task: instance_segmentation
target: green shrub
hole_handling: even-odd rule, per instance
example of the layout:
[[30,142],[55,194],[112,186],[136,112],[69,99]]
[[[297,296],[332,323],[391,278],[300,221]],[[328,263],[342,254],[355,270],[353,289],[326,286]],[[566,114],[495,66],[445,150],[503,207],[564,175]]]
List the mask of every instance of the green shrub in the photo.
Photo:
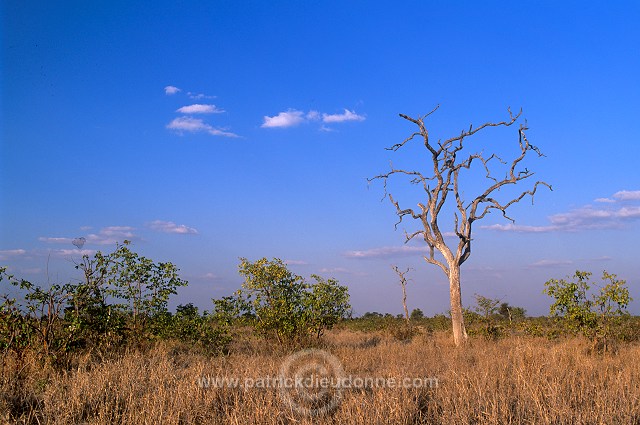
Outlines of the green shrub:
[[300,342],[311,336],[320,337],[326,329],[332,328],[339,320],[348,317],[350,310],[348,290],[334,279],[325,280],[319,276],[313,275],[314,283],[309,284],[302,277],[290,272],[282,260],[275,258],[271,260],[263,258],[253,263],[242,257],[238,270],[245,279],[240,290],[235,295],[218,300],[214,299],[214,315],[223,321],[230,323],[241,320],[251,325],[260,336],[276,339],[280,344]]
[[[550,307],[551,316],[558,318],[567,331],[573,333],[579,333],[598,342],[597,346],[602,346],[606,350],[608,340],[620,337],[620,328],[624,318],[628,316],[626,309],[631,299],[625,280],[618,280],[616,275],[604,271],[601,285],[591,281],[592,272],[575,271],[574,280],[552,279],[546,282],[544,292],[555,300]],[[600,288],[595,292],[590,292],[593,287]]]

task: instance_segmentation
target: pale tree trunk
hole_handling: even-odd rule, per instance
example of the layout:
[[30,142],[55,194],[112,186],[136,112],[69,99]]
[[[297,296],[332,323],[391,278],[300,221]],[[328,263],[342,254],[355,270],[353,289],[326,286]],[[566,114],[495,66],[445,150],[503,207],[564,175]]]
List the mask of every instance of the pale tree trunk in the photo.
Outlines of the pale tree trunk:
[[456,346],[460,346],[466,343],[467,337],[462,310],[462,304],[460,278],[460,266],[456,264],[449,268],[450,303],[454,342]]
[[405,315],[405,319],[407,323],[408,323],[410,319],[409,312],[407,306],[406,299],[407,301],[406,286],[405,284],[402,285],[403,297],[403,306]]
[[405,319],[407,323],[410,321],[410,317],[406,301],[407,301],[407,297],[406,286],[408,282],[406,275],[411,269],[407,268],[404,272],[400,270],[397,266],[392,266],[392,268],[398,275],[400,279],[400,283],[402,290],[403,297],[402,301],[405,315]]

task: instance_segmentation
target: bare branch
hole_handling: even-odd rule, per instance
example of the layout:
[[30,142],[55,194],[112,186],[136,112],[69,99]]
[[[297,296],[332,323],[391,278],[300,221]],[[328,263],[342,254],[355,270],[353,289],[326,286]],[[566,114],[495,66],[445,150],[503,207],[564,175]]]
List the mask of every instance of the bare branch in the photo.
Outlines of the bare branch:
[[[422,136],[426,148],[430,151],[433,168],[431,177],[415,170],[395,169],[391,163],[391,171],[367,180],[384,179],[384,197],[389,197],[396,210],[399,220],[395,225],[396,229],[406,215],[421,221],[424,230],[409,234],[405,232],[406,242],[421,234],[432,252],[428,258],[429,262],[440,265],[433,255],[436,249],[446,256],[453,254],[446,245],[438,221],[439,215],[447,201],[449,192],[453,192],[458,212],[454,216],[454,231],[458,238],[457,248],[454,256],[458,264],[462,264],[469,256],[471,251],[471,226],[474,221],[484,218],[492,209],[499,210],[507,220],[514,221],[507,213],[507,209],[527,195],[533,197],[539,185],[552,187],[543,181],[536,182],[532,189],[522,192],[519,196],[503,204],[490,195],[506,185],[515,184],[534,175],[528,168],[517,170],[518,166],[524,159],[528,151],[533,151],[539,156],[544,156],[537,147],[530,144],[525,133],[528,128],[526,122],[520,125],[519,136],[520,155],[511,162],[505,177],[500,180],[492,174],[490,165],[494,161],[507,165],[506,161],[494,153],[487,157],[480,153],[471,154],[457,163],[457,153],[463,149],[464,140],[485,128],[503,126],[508,127],[514,124],[522,114],[522,109],[515,115],[508,109],[509,119],[497,123],[487,122],[475,128],[471,125],[457,136],[443,141],[438,141],[435,146],[430,143],[429,136],[424,120],[438,109],[439,105],[422,117],[413,118],[400,113],[402,118],[418,126],[418,130],[400,143],[392,146],[390,150],[396,151],[417,136]],[[411,184],[421,184],[427,196],[427,204],[418,204],[422,211],[418,212],[411,208],[403,209],[395,199],[387,192],[387,181],[394,173],[409,176]],[[470,169],[476,160],[481,163],[485,171],[485,177],[493,183],[482,193],[465,206],[459,189],[459,174],[462,169]]]
[[387,150],[396,151],[402,147],[408,142],[412,140],[415,136],[421,135],[421,133],[419,132],[415,132],[404,140],[403,142],[395,144],[392,146],[384,149]]
[[503,205],[494,199],[492,198],[487,198],[482,200],[478,200],[477,204],[484,203],[489,203],[484,208],[480,215],[476,215],[475,208],[472,208],[472,213],[470,217],[472,221],[478,220],[484,218],[491,209],[501,210],[503,217],[514,223],[516,221],[507,215],[506,210],[512,205],[520,201],[527,195],[531,196],[533,205],[534,197],[538,187],[541,185],[546,187],[550,190],[552,190],[552,186],[542,181],[537,181],[531,190],[524,191],[517,197]]
[[399,217],[399,221],[394,225],[397,230],[397,226],[401,223],[403,218],[407,215],[411,215],[412,218],[417,219],[421,218],[421,214],[416,214],[413,209],[401,209],[398,202],[394,200],[391,194],[389,194],[389,198],[392,203],[396,208],[396,212]]
[[[519,202],[527,195],[533,200],[539,186],[545,186],[551,190],[551,186],[543,181],[537,181],[532,188],[507,201],[500,201],[494,197],[494,192],[500,191],[504,186],[513,185],[532,177],[534,173],[525,167],[521,167],[522,162],[529,151],[533,151],[539,156],[544,156],[536,146],[531,145],[526,136],[527,123],[521,124],[518,131],[520,152],[509,164],[496,154],[486,156],[482,153],[466,155],[458,154],[463,150],[465,139],[488,127],[511,126],[521,117],[522,109],[515,115],[508,109],[509,119],[496,123],[488,122],[477,127],[469,126],[468,130],[461,131],[458,136],[432,144],[424,120],[439,108],[437,107],[428,114],[422,117],[414,118],[401,114],[402,118],[416,125],[418,129],[402,142],[392,146],[389,150],[397,151],[416,137],[422,137],[425,148],[430,152],[430,173],[413,170],[396,169],[391,164],[391,171],[368,180],[383,179],[385,198],[387,194],[400,220],[395,224],[396,228],[407,215],[420,222],[423,228],[410,234],[405,231],[405,244],[420,234],[429,248],[428,255],[424,256],[424,260],[441,268],[450,281],[451,313],[455,341],[457,345],[466,339],[466,331],[464,327],[460,286],[460,266],[471,256],[472,226],[475,221],[483,218],[492,210],[499,210],[507,220],[514,221],[506,212],[512,205]],[[421,184],[426,196],[426,202],[417,204],[421,211],[400,208],[399,203],[387,191],[387,180],[396,173],[407,176],[412,184]],[[460,182],[460,174],[462,170],[469,170],[475,162],[481,162],[489,186],[466,205],[461,193]],[[438,221],[451,192],[453,193],[454,205],[457,210],[454,214],[454,232],[458,239],[455,252],[446,244]],[[491,167],[496,163],[503,164],[506,169],[505,176],[501,178],[492,173]],[[445,260],[440,260],[435,257],[436,249]]]
[[445,274],[445,275],[449,276],[449,268],[443,263],[435,259],[433,255],[433,249],[431,249],[430,256],[428,257],[422,257],[429,263],[435,265],[441,268]]
[[[513,185],[534,175],[528,168],[517,170],[529,150],[533,151],[539,156],[544,156],[537,147],[530,144],[525,133],[528,128],[525,121],[518,130],[520,154],[509,164],[495,153],[487,157],[480,153],[471,154],[458,162],[457,155],[464,147],[465,139],[488,127],[511,126],[521,117],[522,109],[515,115],[508,109],[510,119],[499,122],[488,122],[476,127],[472,125],[457,136],[443,141],[439,140],[436,145],[431,145],[424,119],[437,110],[438,106],[425,116],[414,118],[401,114],[402,118],[416,125],[419,129],[402,142],[392,146],[390,150],[397,151],[415,137],[422,136],[425,147],[429,150],[432,167],[431,175],[426,175],[419,171],[394,168],[392,164],[388,173],[379,175],[367,181],[382,179],[384,183],[384,198],[388,196],[395,208],[399,219],[395,225],[396,229],[406,215],[421,222],[423,229],[411,234],[405,233],[406,242],[421,234],[430,250],[427,262],[440,266],[448,275],[448,269],[454,265],[459,266],[470,257],[471,249],[471,241],[472,223],[483,218],[492,210],[499,210],[507,220],[514,221],[507,213],[508,208],[528,195],[533,199],[537,190],[540,185],[552,188],[547,182],[537,181],[530,190],[523,191],[520,195],[506,202],[499,201],[491,195],[506,185]],[[410,208],[402,209],[399,204],[387,191],[387,180],[395,174],[409,176],[411,184],[421,184],[427,198],[426,204],[419,203],[420,212]],[[465,206],[461,194],[459,184],[460,170],[470,169],[475,162],[480,162],[485,171],[485,177],[492,182],[485,190]],[[449,192],[453,192],[457,211],[454,216],[454,231],[459,240],[454,254],[445,243],[438,221],[441,212],[447,201]],[[491,165],[496,162],[509,166],[506,174],[501,180],[492,174]],[[435,258],[435,250],[439,251],[445,258],[447,265]]]
[[513,115],[509,107],[508,110],[510,117],[510,121],[504,121],[496,123],[488,122],[474,129],[472,125],[470,127],[468,131],[463,131],[460,136],[455,137],[447,140],[444,145],[451,144],[456,141],[462,141],[466,137],[472,136],[479,131],[487,127],[510,126],[520,117],[522,113],[522,108],[517,115]]

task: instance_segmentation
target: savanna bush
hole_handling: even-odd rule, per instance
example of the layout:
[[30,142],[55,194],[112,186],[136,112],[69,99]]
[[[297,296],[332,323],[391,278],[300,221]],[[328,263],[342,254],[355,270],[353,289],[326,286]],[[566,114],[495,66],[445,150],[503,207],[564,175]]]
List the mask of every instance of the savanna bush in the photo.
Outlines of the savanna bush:
[[602,283],[593,282],[591,272],[576,271],[573,277],[565,279],[552,279],[546,282],[544,292],[555,300],[550,307],[550,315],[557,318],[568,333],[580,333],[593,340],[597,347],[607,350],[609,342],[616,339],[623,339],[625,318],[628,318],[627,308],[632,299],[626,285],[626,281],[618,279],[616,275],[604,271],[602,277]]
[[130,250],[129,240],[122,245],[117,244],[115,252],[104,254],[99,251],[92,257],[85,255],[75,268],[82,271],[84,279],[78,282],[41,286],[9,274],[6,267],[0,268],[0,281],[6,281],[19,294],[11,298],[7,293],[0,297],[0,348],[4,355],[10,352],[21,358],[28,352],[34,353],[44,360],[62,364],[69,353],[80,350],[92,350],[105,351],[160,338],[175,338],[203,345],[216,352],[222,351],[228,342],[227,330],[206,314],[200,315],[193,305],[181,306],[175,315],[168,312],[167,307],[170,296],[176,294],[178,287],[186,286],[187,282],[178,276],[179,269],[170,262],[155,262]]
[[214,305],[214,315],[220,319],[229,323],[236,321],[250,324],[260,336],[276,339],[280,344],[300,343],[309,337],[320,338],[326,329],[330,329],[342,319],[348,317],[350,310],[348,288],[339,284],[335,279],[324,279],[316,274],[311,277],[316,282],[309,283],[302,277],[291,272],[283,261],[277,258],[270,260],[263,258],[251,263],[245,258],[241,258],[239,273],[245,278],[242,287],[232,296],[213,301]]

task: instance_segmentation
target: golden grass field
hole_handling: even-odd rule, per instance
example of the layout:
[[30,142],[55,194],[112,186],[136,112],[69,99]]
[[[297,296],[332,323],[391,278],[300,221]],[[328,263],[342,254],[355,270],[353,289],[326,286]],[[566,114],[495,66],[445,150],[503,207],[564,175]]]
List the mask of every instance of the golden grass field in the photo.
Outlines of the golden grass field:
[[4,357],[0,390],[0,421],[10,423],[57,424],[538,424],[640,424],[640,345],[632,343],[621,345],[615,353],[594,353],[587,341],[577,338],[551,340],[531,337],[509,337],[496,341],[474,338],[463,348],[455,349],[449,333],[418,335],[409,342],[401,342],[382,332],[364,332],[342,329],[329,332],[320,347],[340,360],[345,373],[352,376],[401,377],[437,377],[437,387],[413,388],[362,388],[345,390],[341,402],[326,415],[313,417],[302,415],[286,405],[275,388],[201,388],[197,383],[201,376],[236,377],[244,379],[248,377],[276,376],[285,358],[296,350],[285,350],[249,337],[234,343],[228,356],[206,357],[178,343],[158,343],[147,348],[99,359],[89,354],[76,356],[66,371],[43,366],[27,358],[19,365],[14,358]]

